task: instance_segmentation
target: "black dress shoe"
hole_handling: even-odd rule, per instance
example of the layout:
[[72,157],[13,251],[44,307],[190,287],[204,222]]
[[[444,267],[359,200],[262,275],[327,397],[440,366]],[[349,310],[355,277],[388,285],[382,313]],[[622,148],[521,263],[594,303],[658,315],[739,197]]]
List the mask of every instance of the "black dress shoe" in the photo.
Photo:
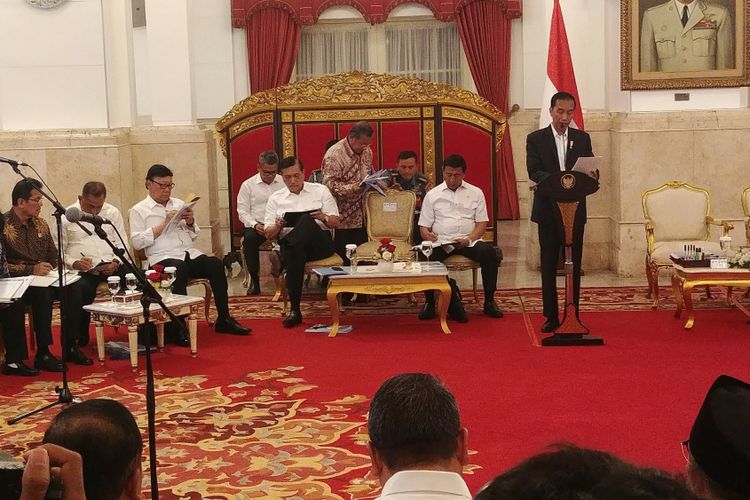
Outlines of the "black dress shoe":
[[426,302],[418,316],[420,320],[427,320],[435,318],[435,306],[434,302]]
[[92,365],[93,361],[88,357],[77,347],[72,347],[68,352],[67,357],[67,361],[76,364],[86,366]]
[[300,311],[292,311],[289,316],[288,316],[282,321],[283,327],[290,328],[302,323],[302,315]]
[[[4,364],[2,368],[2,373],[6,375],[27,376],[35,376],[39,374],[39,370],[26,365],[21,361],[11,363],[9,364],[8,363]],[[9,366],[13,364],[17,366]]]
[[47,352],[40,355],[39,354],[35,357],[34,364],[35,368],[43,371],[56,372],[61,372],[65,369],[61,361],[51,354],[51,353]]
[[215,326],[215,331],[218,333],[224,333],[243,336],[250,335],[251,329],[242,325],[235,320],[231,317],[227,317],[225,318],[220,318],[216,321]]
[[484,314],[491,317],[496,318],[503,318],[503,311],[498,307],[494,301],[485,301],[484,306]]
[[554,332],[555,329],[559,327],[559,321],[556,319],[548,319],[543,325],[541,329],[542,333],[550,333]]
[[448,317],[453,320],[460,323],[468,323],[468,317],[463,307],[450,307],[448,311]]

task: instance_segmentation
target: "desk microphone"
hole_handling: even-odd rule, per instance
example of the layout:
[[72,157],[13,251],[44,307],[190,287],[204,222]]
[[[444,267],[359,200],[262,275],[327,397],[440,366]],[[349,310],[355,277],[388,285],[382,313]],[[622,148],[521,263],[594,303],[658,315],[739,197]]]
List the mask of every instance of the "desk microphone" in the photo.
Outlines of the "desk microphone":
[[99,216],[83,212],[79,208],[75,207],[68,207],[65,212],[65,216],[67,220],[73,223],[82,222],[87,222],[92,224],[96,226],[100,226],[104,224],[112,225],[112,222],[107,219],[103,218]]

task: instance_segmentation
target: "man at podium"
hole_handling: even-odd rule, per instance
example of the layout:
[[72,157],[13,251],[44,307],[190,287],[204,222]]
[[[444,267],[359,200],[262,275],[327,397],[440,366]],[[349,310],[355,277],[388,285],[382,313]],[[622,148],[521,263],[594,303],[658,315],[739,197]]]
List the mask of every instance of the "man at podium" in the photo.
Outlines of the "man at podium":
[[[552,120],[551,125],[528,134],[526,147],[528,176],[536,185],[542,182],[553,173],[572,169],[579,157],[593,156],[590,137],[586,132],[569,127],[576,107],[575,97],[566,92],[558,92],[552,96],[549,110]],[[552,332],[559,326],[556,278],[558,257],[565,241],[559,231],[553,200],[535,193],[531,216],[531,220],[537,224],[539,237],[543,302],[543,314],[546,319],[541,332]],[[584,229],[586,221],[586,203],[584,198],[580,203],[574,220],[574,238],[572,249],[574,292],[574,302],[577,308],[579,300],[582,252]]]

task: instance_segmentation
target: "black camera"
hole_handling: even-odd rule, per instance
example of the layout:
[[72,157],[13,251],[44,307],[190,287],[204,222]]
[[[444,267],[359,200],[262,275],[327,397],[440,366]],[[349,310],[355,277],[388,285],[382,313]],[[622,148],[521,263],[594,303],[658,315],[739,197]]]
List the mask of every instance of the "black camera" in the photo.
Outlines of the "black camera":
[[[15,500],[20,498],[22,487],[22,478],[24,470],[24,463],[0,451],[0,499]],[[62,484],[58,477],[53,476],[44,499],[62,499]]]

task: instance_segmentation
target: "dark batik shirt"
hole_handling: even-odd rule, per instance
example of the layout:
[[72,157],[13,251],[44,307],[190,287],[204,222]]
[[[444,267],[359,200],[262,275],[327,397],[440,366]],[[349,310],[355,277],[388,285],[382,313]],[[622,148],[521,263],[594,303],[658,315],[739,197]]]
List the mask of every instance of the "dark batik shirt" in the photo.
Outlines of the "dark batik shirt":
[[12,209],[4,214],[4,227],[2,231],[2,242],[7,258],[7,266],[12,276],[24,276],[33,274],[33,267],[40,262],[46,262],[55,267],[57,266],[57,250],[51,234],[49,226],[43,219],[36,217],[31,218],[23,224]]

